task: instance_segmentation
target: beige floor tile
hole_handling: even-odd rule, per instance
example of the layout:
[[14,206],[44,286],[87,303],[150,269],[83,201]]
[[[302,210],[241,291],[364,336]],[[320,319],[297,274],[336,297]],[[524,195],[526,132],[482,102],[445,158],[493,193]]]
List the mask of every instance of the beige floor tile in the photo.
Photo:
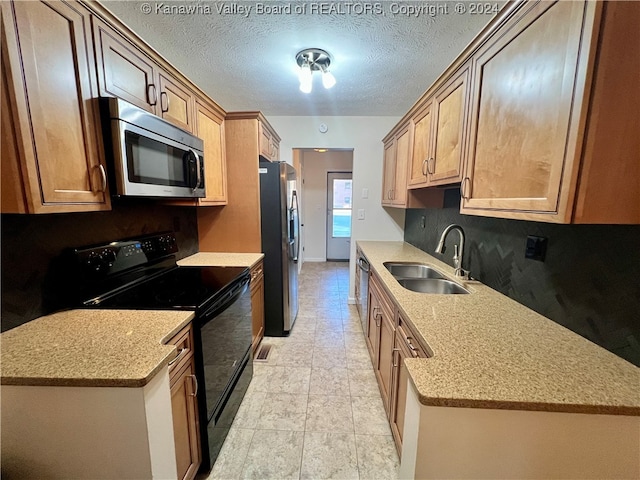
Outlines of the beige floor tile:
[[359,479],[355,438],[354,434],[349,434],[313,432],[305,432],[301,474],[301,479],[315,480],[332,479]]
[[255,431],[251,429],[231,428],[226,438],[221,450],[207,479],[207,480],[230,479],[240,479],[244,464],[254,432]]
[[349,369],[348,371],[351,396],[367,396],[380,397],[380,392],[372,367],[368,369],[359,369],[355,370]]
[[343,344],[339,345],[335,345],[330,347],[314,347],[312,367],[315,368],[326,368],[339,367],[346,368],[347,364],[346,353]]
[[299,479],[303,444],[303,432],[288,431],[256,430],[251,441],[242,473],[240,478],[247,479],[272,480]]
[[274,365],[281,366],[306,367],[311,367],[312,361],[313,348],[312,344],[302,343],[288,343],[281,346],[277,347],[274,359]]
[[347,367],[352,370],[365,370],[373,368],[370,355],[366,347],[359,346],[357,347],[346,348]]
[[344,348],[344,335],[342,331],[330,330],[317,330],[314,341],[314,347],[325,348]]
[[247,392],[244,397],[240,406],[234,418],[232,426],[236,428],[252,429],[256,428],[257,423],[260,416],[260,412],[266,396],[266,392],[257,392]]
[[309,395],[305,430],[317,432],[350,433],[354,432],[352,411],[350,397],[346,396],[316,395]]
[[332,395],[348,396],[350,393],[347,369],[342,367],[326,368],[312,368],[311,374],[309,394]]
[[308,395],[304,394],[269,393],[265,397],[256,427],[257,429],[268,430],[281,430],[304,431],[308,399]]
[[278,393],[307,394],[309,387],[311,368],[307,367],[291,367],[273,366],[265,387],[267,393]]
[[390,435],[356,435],[356,440],[359,474],[361,479],[374,480],[394,480],[398,478],[399,462],[393,439]]
[[380,396],[376,397],[351,397],[352,409],[355,433],[358,434],[381,435],[391,435],[391,432],[385,410],[381,400]]

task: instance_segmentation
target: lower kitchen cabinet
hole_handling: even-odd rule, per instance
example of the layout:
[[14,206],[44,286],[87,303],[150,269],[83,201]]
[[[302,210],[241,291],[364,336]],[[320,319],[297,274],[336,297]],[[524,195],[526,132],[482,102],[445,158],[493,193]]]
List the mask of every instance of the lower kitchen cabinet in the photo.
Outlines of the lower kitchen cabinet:
[[385,294],[376,275],[372,274],[370,279],[369,298],[370,306],[366,341],[372,358],[374,370],[379,386],[384,406],[389,417],[390,411],[390,406],[393,366],[394,350],[395,320],[393,304]]
[[169,343],[176,345],[179,353],[169,367],[169,376],[174,436],[177,471],[177,479],[194,479],[200,465],[201,459],[197,397],[198,391],[198,385],[195,373],[195,364],[192,345],[193,345],[192,327],[189,325],[174,337]]
[[264,335],[264,284],[263,261],[261,260],[251,268],[251,295],[252,317],[252,352],[255,353]]
[[391,297],[386,294],[376,273],[372,270],[369,283],[369,303],[368,326],[365,338],[372,360],[374,370],[395,443],[399,454],[402,450],[402,438],[405,419],[405,412],[407,395],[408,375],[404,362],[404,358],[427,358],[427,350],[418,342],[417,337],[412,328],[402,316],[396,304]]
[[2,110],[2,213],[47,213],[110,210],[110,205],[101,139],[98,105],[95,95],[97,90],[90,22],[90,12],[78,3],[33,1],[29,2],[2,2]]
[[391,390],[390,409],[390,422],[392,434],[399,454],[400,456],[402,451],[402,439],[404,426],[406,406],[408,382],[408,373],[404,361],[407,358],[424,358],[427,356],[422,348],[417,345],[414,334],[402,316],[398,315],[398,325],[396,329],[395,334],[392,363],[393,361],[393,374]]

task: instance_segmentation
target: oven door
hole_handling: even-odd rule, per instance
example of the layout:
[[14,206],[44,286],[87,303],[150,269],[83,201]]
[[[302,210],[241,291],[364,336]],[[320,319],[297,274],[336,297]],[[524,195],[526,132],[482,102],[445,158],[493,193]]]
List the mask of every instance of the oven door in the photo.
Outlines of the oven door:
[[195,326],[196,345],[196,369],[199,382],[204,385],[204,393],[200,396],[199,403],[201,424],[202,458],[201,471],[208,471],[213,465],[250,382],[252,375],[251,349],[252,333],[252,315],[249,282],[249,274],[242,276],[218,304],[210,308],[196,319]]
[[203,153],[195,149],[168,138],[118,119],[112,119],[112,131],[114,138],[114,159],[116,186],[116,191],[120,195],[164,197],[205,197]]

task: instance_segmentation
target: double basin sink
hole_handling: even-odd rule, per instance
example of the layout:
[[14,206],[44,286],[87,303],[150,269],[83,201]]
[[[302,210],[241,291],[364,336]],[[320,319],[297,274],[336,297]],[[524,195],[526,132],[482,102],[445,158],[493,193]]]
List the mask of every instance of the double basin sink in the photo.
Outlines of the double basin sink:
[[384,262],[385,267],[404,288],[415,292],[437,294],[469,294],[470,292],[458,284],[448,279],[438,271],[424,264],[395,262]]

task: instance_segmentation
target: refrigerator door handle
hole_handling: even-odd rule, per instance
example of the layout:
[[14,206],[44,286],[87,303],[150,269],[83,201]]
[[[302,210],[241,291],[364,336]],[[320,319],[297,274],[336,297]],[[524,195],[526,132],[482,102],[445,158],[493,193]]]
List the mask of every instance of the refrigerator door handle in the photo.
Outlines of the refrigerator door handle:
[[296,227],[294,233],[294,237],[293,241],[295,242],[294,248],[293,261],[297,263],[298,262],[300,241],[300,221],[298,207],[297,193],[295,189],[292,193],[292,209],[295,215],[296,223]]

